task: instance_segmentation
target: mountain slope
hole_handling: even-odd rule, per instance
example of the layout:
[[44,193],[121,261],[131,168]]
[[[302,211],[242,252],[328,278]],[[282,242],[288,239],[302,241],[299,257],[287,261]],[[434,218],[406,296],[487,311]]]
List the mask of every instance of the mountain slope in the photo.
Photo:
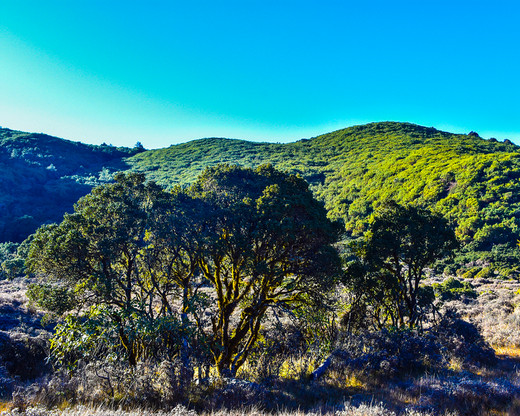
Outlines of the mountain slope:
[[222,139],[205,139],[154,151],[145,152],[126,159],[132,170],[144,172],[151,178],[166,186],[189,183],[207,166],[220,162],[237,163],[248,167],[263,163],[272,163],[278,168],[301,174],[308,180],[317,196],[324,201],[331,216],[344,219],[348,231],[355,235],[363,232],[367,227],[370,214],[385,200],[390,198],[402,202],[429,206],[440,211],[457,225],[457,235],[466,244],[456,260],[458,264],[485,266],[489,263],[508,275],[520,260],[516,246],[520,222],[520,148],[508,141],[484,140],[475,133],[459,135],[407,123],[384,122],[352,127],[306,140],[285,144],[254,143]]
[[6,129],[0,129],[0,241],[22,241],[42,223],[60,221],[64,212],[71,210],[78,198],[88,193],[92,187],[111,179],[110,172],[126,168],[122,158],[134,154],[135,150],[105,146],[92,146],[65,140],[42,134],[27,133]]
[[107,146],[90,146],[39,134],[30,134],[0,128],[0,241],[20,241],[42,223],[60,220],[64,212],[71,211],[74,202],[96,185],[110,180],[114,171],[125,170],[144,172],[148,177],[167,187],[190,184],[205,167],[224,162],[249,166],[270,163],[281,169],[300,174],[308,180],[317,197],[324,201],[331,216],[344,219],[347,231],[354,237],[366,230],[371,213],[385,200],[391,198],[399,202],[429,206],[441,212],[455,224],[458,237],[465,243],[456,260],[457,267],[463,265],[467,268],[489,266],[507,276],[520,264],[519,251],[516,246],[520,231],[520,148],[508,141],[484,140],[475,133],[467,135],[454,134],[407,123],[385,122],[357,126],[287,144],[259,143],[219,138],[201,139],[163,149],[148,151]]

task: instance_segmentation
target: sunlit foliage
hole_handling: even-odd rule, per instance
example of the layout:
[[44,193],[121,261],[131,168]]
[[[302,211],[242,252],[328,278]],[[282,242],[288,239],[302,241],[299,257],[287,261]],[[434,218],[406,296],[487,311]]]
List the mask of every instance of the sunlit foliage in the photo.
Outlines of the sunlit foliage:
[[[519,235],[520,215],[520,149],[508,141],[485,140],[475,135],[458,135],[406,123],[385,122],[353,127],[298,142],[285,144],[256,143],[221,139],[206,139],[139,154],[128,159],[134,170],[143,172],[163,185],[191,183],[201,170],[220,161],[231,161],[248,167],[267,162],[281,169],[300,174],[310,183],[312,190],[325,204],[332,218],[344,218],[347,230],[355,236],[367,231],[369,215],[385,201],[392,199],[400,203],[431,207],[456,224],[456,235],[464,244],[454,262],[460,266],[489,264],[504,276],[514,272],[520,259],[516,244]],[[458,268],[450,267],[447,271],[454,274]]]

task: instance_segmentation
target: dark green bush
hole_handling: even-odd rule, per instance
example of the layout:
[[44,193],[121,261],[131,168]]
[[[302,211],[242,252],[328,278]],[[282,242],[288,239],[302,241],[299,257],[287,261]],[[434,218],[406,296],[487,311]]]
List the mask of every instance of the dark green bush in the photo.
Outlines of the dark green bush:
[[433,285],[436,297],[443,301],[459,299],[464,296],[471,298],[477,298],[477,292],[473,288],[469,282],[462,282],[454,277],[446,279],[443,283]]
[[76,302],[74,294],[69,288],[62,286],[54,285],[46,283],[35,283],[29,285],[27,292],[27,297],[38,306],[45,310],[57,315],[60,316],[64,313],[71,310],[76,306]]

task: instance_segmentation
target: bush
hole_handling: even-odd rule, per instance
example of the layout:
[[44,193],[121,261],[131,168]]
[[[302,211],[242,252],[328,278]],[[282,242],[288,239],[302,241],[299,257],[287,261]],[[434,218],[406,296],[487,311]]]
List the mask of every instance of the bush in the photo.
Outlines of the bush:
[[481,279],[486,279],[493,278],[494,276],[494,270],[489,267],[483,267],[474,277],[474,278]]
[[473,267],[463,272],[461,277],[464,279],[471,279],[475,277],[480,270],[481,269],[477,267]]
[[496,357],[494,351],[484,339],[475,325],[459,318],[457,313],[452,310],[448,310],[434,328],[434,330],[437,342],[443,347],[448,357],[458,360],[463,366],[476,367],[481,367],[485,365],[496,365]]
[[355,335],[345,333],[333,356],[332,366],[334,372],[343,374],[343,378],[353,373],[373,381],[379,378],[391,378],[407,376],[411,373],[419,373],[425,371],[445,371],[449,369],[451,362],[456,361],[464,368],[480,367],[484,365],[497,363],[494,352],[484,340],[475,326],[461,319],[452,311],[448,311],[437,323],[427,330],[423,331],[413,330],[402,330],[398,331],[385,329],[375,332],[367,332]]
[[433,288],[435,292],[435,296],[439,298],[442,302],[443,301],[458,299],[465,297],[473,298],[473,299],[477,298],[477,293],[469,282],[462,282],[457,279],[452,277],[447,279],[443,282],[439,284],[433,284]]
[[10,377],[16,377],[23,381],[34,379],[42,375],[50,369],[46,363],[46,359],[48,355],[48,340],[46,336],[42,335],[34,337],[18,332],[14,332],[8,333],[0,330],[0,348],[2,364]]
[[76,302],[74,294],[68,287],[53,285],[46,283],[40,284],[34,283],[29,285],[28,289],[26,294],[29,300],[33,302],[40,307],[59,316],[66,312],[71,310],[76,306]]

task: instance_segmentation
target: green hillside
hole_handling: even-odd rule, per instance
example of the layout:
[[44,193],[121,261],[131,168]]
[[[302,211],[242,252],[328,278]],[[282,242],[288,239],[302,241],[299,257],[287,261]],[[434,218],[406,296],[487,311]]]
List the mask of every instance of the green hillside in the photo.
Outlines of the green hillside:
[[252,167],[268,162],[281,169],[300,174],[309,182],[314,193],[325,203],[330,215],[344,220],[349,234],[353,237],[360,235],[366,228],[370,214],[382,201],[391,198],[399,202],[430,206],[439,211],[455,224],[457,235],[464,244],[449,272],[461,266],[483,276],[495,271],[508,276],[520,263],[520,252],[516,245],[520,232],[520,148],[508,141],[484,140],[475,133],[459,135],[407,123],[385,122],[352,127],[316,137],[286,144],[260,143],[218,138],[201,139],[157,150],[147,151],[109,146],[92,146],[44,135],[0,129],[0,241],[20,241],[41,224],[60,220],[64,212],[71,211],[73,203],[96,185],[110,181],[114,172],[127,169],[146,173],[148,177],[167,187],[190,184],[205,167],[224,162]]
[[144,172],[151,178],[166,186],[189,183],[207,166],[223,162],[236,163],[247,167],[269,162],[279,168],[302,174],[310,183],[317,196],[324,201],[331,216],[344,219],[348,231],[354,236],[365,231],[369,216],[382,201],[391,198],[401,202],[430,206],[440,211],[456,225],[458,237],[465,243],[455,262],[484,274],[497,269],[507,276],[520,260],[516,246],[520,221],[520,148],[508,141],[484,140],[475,133],[459,135],[407,123],[385,122],[352,127],[306,140],[285,144],[252,143],[244,141],[220,139],[204,139],[153,151],[143,152],[126,160],[132,170]]
[[112,172],[127,168],[122,159],[135,153],[137,149],[116,148],[111,146],[91,146],[42,134],[28,133],[6,129],[0,129],[0,241],[22,241],[42,223],[60,221],[64,212],[71,210],[78,198],[90,192],[92,187],[110,180]]

